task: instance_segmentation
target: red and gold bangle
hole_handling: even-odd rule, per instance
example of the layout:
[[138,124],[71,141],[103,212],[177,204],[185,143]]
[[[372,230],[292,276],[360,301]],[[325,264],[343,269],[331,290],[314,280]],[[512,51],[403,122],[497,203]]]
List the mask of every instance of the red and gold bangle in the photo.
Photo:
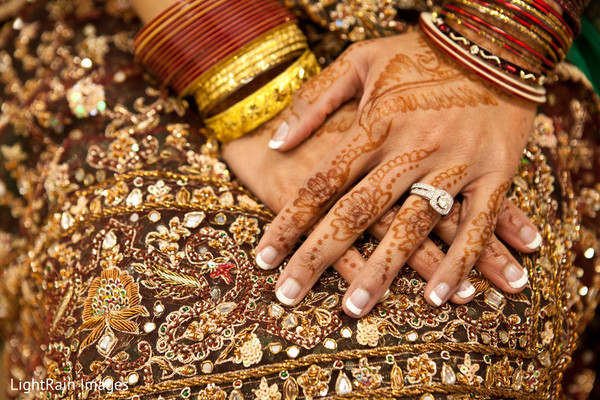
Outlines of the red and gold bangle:
[[248,43],[255,38],[267,32],[274,27],[289,22],[288,16],[281,16],[277,21],[267,21],[258,25],[245,30],[246,38],[238,43],[227,45],[229,46],[218,48],[212,48],[198,57],[190,58],[186,68],[184,64],[185,73],[177,74],[170,85],[179,93],[198,77],[216,63],[233,53],[238,48]]
[[444,34],[433,22],[433,15],[430,13],[421,13],[420,21],[422,29],[425,35],[441,49],[458,62],[487,81],[515,96],[537,103],[544,103],[546,100],[545,93],[545,89],[541,86],[534,87],[522,81],[512,77],[500,69],[493,66],[475,57],[462,47]]
[[483,37],[499,47],[504,51],[509,52],[525,64],[520,67],[547,73],[551,70],[542,64],[540,60],[524,52],[516,46],[514,44],[506,42],[497,36],[491,34],[486,31],[476,23],[472,23],[463,19],[448,11],[443,11],[441,15],[443,15],[443,21],[452,21],[460,26],[468,29],[474,33],[477,36]]
[[433,17],[432,20],[435,26],[444,34],[467,51],[473,56],[481,59],[485,62],[501,70],[506,73],[515,77],[532,86],[542,86],[546,79],[544,75],[535,73],[522,68],[514,64],[495,55],[490,51],[474,43],[462,35],[451,27],[441,19]]

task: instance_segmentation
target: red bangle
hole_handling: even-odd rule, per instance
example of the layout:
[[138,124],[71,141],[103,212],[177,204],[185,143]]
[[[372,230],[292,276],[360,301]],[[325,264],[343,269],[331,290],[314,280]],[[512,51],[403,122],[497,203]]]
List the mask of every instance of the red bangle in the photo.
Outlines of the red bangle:
[[[220,51],[214,51],[201,55],[201,58],[196,56],[187,61],[193,64],[191,68],[186,68],[186,73],[182,74],[177,74],[171,85],[179,93],[187,87],[194,79],[207,70],[221,59],[229,55],[239,48],[275,27],[284,23],[295,20],[295,18],[286,13],[277,18],[275,21],[266,21],[260,25],[251,27],[245,31],[241,30],[245,35],[243,40],[239,42],[220,49]],[[205,63],[198,63],[199,58]]]
[[[165,83],[168,84],[183,62],[191,60],[193,54],[198,54],[199,48],[206,52],[216,46],[223,47],[233,44],[240,46],[242,40],[239,33],[240,29],[247,29],[244,20],[240,22],[236,15],[228,15],[217,21],[209,21],[210,27],[204,32],[200,30],[191,32],[189,37],[198,38],[195,40],[187,40],[175,38],[174,42],[178,43],[180,50],[174,57],[166,56],[163,58],[168,61],[169,65],[165,65],[156,72],[165,78]],[[258,10],[254,10],[247,14],[252,16],[264,12],[267,8],[261,8]],[[201,62],[200,58],[195,62]],[[270,5],[262,7],[272,7]]]

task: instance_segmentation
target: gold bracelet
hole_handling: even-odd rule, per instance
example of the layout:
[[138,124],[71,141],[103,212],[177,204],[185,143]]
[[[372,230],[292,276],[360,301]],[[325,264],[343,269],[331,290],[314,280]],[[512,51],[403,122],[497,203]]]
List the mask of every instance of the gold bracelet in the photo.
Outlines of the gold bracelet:
[[572,38],[565,32],[565,28],[559,20],[553,14],[549,13],[545,13],[539,12],[536,8],[531,6],[528,2],[520,0],[512,0],[513,3],[518,6],[524,8],[528,11],[532,13],[538,18],[544,21],[547,25],[552,27],[561,37],[565,43],[568,49],[572,44]]
[[254,77],[303,53],[308,47],[305,36],[295,23],[288,23],[265,34],[249,43],[218,63],[191,83],[180,95],[181,98],[193,93],[199,110],[201,114],[205,113],[211,106],[223,100],[241,86],[251,81]]
[[249,96],[219,114],[204,120],[206,127],[209,131],[209,136],[215,138],[223,143],[231,141],[244,135],[274,117],[290,103],[294,92],[306,81],[320,72],[320,67],[312,51],[306,50],[303,55],[278,76]]

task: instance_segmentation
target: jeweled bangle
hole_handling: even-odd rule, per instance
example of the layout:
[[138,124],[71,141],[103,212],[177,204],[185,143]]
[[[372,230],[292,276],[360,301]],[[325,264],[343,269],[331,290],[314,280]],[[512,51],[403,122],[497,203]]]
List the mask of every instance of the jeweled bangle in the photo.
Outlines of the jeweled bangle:
[[420,20],[422,29],[425,35],[447,54],[465,67],[496,86],[518,97],[537,103],[544,103],[546,100],[546,92],[543,86],[533,87],[522,81],[511,76],[499,69],[475,57],[462,47],[444,34],[433,22],[433,17],[431,13],[421,13]]
[[474,43],[450,27],[449,25],[439,18],[432,18],[433,22],[439,30],[470,53],[470,54],[483,60],[489,64],[494,66],[506,73],[514,76],[533,86],[542,85],[547,78],[543,75],[534,73],[525,69],[519,67],[514,64],[495,55],[490,51]]
[[283,63],[302,54],[308,47],[305,36],[295,24],[286,24],[271,31],[248,44],[217,64],[190,84],[180,95],[183,97],[193,93],[200,113],[204,113],[211,106],[221,101],[238,88],[250,82],[253,78],[275,66]]
[[204,120],[206,126],[209,131],[210,136],[215,138],[221,142],[229,142],[253,130],[274,117],[290,103],[294,92],[306,81],[320,71],[319,65],[313,53],[308,50],[283,72],[267,84],[252,94],[221,113]]

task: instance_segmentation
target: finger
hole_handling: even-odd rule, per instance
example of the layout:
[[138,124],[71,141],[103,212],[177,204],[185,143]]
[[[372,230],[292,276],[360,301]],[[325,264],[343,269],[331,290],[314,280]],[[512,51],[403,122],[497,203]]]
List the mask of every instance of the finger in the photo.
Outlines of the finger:
[[460,226],[446,256],[425,289],[425,296],[432,305],[440,306],[447,301],[451,294],[455,292],[466,277],[492,236],[495,229],[497,217],[509,184],[504,183],[499,185],[492,191],[482,189],[473,191],[472,198],[464,197],[461,213]]
[[364,57],[356,57],[356,50],[350,48],[339,58],[326,68],[322,72],[305,83],[295,95],[285,121],[279,126],[269,143],[269,148],[285,151],[293,148],[309,136],[326,120],[327,116],[337,109],[343,104],[352,98],[357,96],[362,90],[365,72],[362,61]]
[[310,289],[324,269],[337,259],[355,241],[358,236],[378,219],[408,187],[409,182],[414,182],[420,173],[418,167],[434,150],[413,150],[387,161],[374,170],[336,203],[315,230],[293,255],[280,277],[276,290],[276,295],[281,302],[287,305],[297,304]]
[[343,300],[344,309],[349,315],[360,317],[366,314],[375,304],[377,299],[382,295],[382,291],[390,285],[404,263],[417,248],[426,238],[439,219],[439,215],[429,206],[429,202],[420,197],[414,195],[407,198],[391,226],[375,251],[350,286]]
[[508,199],[505,199],[501,210],[499,214],[496,231],[497,235],[507,242],[514,249],[522,252],[529,253],[537,250],[542,242],[542,238],[537,229],[525,213]]
[[[518,261],[513,256],[509,250],[501,243],[495,235],[493,235],[485,248],[480,255],[475,265],[476,268],[501,289],[508,292],[517,292],[523,289],[527,282],[527,273],[525,269],[520,266]],[[458,229],[461,207],[461,203],[455,203],[449,215],[441,219],[434,231],[439,238],[450,245],[454,242]],[[461,294],[466,294],[459,291],[458,296],[464,298]]]

